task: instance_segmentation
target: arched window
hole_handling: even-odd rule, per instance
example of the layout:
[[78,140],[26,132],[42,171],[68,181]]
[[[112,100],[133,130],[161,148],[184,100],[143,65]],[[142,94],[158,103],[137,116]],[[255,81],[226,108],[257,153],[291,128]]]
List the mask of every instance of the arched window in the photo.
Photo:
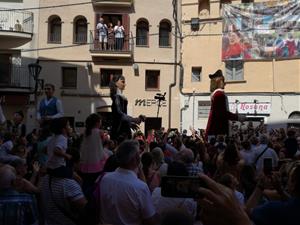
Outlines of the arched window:
[[291,113],[288,118],[291,119],[300,119],[300,111],[295,111]]
[[161,21],[159,25],[159,46],[162,47],[167,47],[171,46],[171,26],[170,22],[166,21]]
[[48,29],[48,42],[53,43],[61,43],[61,18],[57,16],[51,16],[48,21],[49,26]]
[[148,46],[149,44],[148,40],[149,38],[149,24],[147,20],[143,19],[142,19],[138,21],[136,27],[136,45],[139,46]]
[[84,17],[81,16],[74,19],[74,39],[73,37],[74,43],[86,43],[87,41],[87,21],[85,17]]

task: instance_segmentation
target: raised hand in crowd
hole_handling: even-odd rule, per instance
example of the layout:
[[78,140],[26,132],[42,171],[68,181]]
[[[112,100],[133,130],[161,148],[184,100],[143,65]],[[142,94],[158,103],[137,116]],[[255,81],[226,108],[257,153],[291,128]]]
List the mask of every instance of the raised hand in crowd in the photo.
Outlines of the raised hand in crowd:
[[204,225],[250,225],[252,224],[245,211],[238,202],[232,190],[216,182],[207,176],[200,173],[200,178],[204,180],[207,186],[207,188],[202,187],[198,189],[203,196],[203,198],[198,200],[199,204],[201,208],[200,217]]

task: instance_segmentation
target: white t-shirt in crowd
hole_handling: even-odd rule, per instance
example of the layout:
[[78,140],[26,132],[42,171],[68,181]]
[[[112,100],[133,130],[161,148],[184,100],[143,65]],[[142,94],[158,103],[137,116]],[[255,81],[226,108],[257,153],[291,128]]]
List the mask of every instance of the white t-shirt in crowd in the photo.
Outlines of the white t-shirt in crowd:
[[245,200],[244,195],[240,192],[236,190],[234,190],[234,194],[236,198],[240,204],[241,205],[243,206],[245,204]]
[[[278,166],[278,157],[276,153],[273,149],[268,147],[268,148],[262,155],[258,160],[256,164],[256,171],[259,173],[263,171],[263,166],[265,157],[266,158],[271,158],[272,160],[272,167],[274,168]],[[257,149],[256,153],[255,158],[259,156],[264,150],[267,146],[266,144],[261,144],[261,145],[257,147]]]
[[8,153],[6,154],[10,154],[13,147],[13,142],[10,140],[5,142],[0,146],[0,151],[3,152]]
[[107,173],[102,179],[100,185],[100,195],[101,209],[100,211],[102,224],[134,225],[140,225],[144,219],[148,219],[155,215],[155,209],[151,198],[151,194],[147,184],[137,178],[137,176],[135,172],[131,170],[127,170],[122,168],[118,168],[115,172]]
[[0,124],[5,123],[6,119],[2,109],[1,103],[0,105]]
[[179,209],[184,211],[194,218],[196,217],[197,209],[197,204],[193,199],[189,198],[177,198],[165,197],[161,196],[161,188],[157,186],[152,193],[152,199],[157,213],[160,215],[164,214],[166,211]]
[[256,153],[255,149],[251,148],[250,150],[246,150],[244,149],[240,151],[240,154],[242,158],[244,161],[245,165],[253,165],[254,162],[256,158],[255,155],[256,157]]
[[47,167],[51,169],[53,169],[58,168],[62,166],[66,166],[66,162],[64,158],[65,157],[58,156],[54,154],[54,150],[57,148],[61,149],[65,154],[66,151],[68,146],[67,145],[67,139],[64,135],[60,134],[62,135],[56,135],[51,138],[47,146],[47,150],[48,158]]

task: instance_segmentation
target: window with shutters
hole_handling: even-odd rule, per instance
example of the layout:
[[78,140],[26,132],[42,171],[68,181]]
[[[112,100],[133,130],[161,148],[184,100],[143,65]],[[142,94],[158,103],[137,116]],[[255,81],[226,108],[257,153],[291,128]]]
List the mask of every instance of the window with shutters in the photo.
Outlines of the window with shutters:
[[225,62],[225,77],[226,81],[243,81],[244,79],[244,62],[241,60],[230,60]]
[[74,39],[73,37],[74,43],[86,43],[87,41],[87,22],[86,18],[82,16],[79,16],[75,18],[73,23],[74,25]]
[[148,46],[149,44],[149,24],[147,20],[145,19],[140,19],[137,21],[136,28],[136,46]]
[[75,89],[77,88],[77,68],[75,67],[62,67],[62,88]]
[[50,16],[48,20],[48,43],[61,43],[61,38],[62,22],[60,17],[58,16]]
[[191,76],[191,81],[193,82],[197,82],[201,81],[201,79],[202,67],[192,67]]
[[146,70],[145,83],[145,89],[148,90],[159,90],[160,71],[158,70]]

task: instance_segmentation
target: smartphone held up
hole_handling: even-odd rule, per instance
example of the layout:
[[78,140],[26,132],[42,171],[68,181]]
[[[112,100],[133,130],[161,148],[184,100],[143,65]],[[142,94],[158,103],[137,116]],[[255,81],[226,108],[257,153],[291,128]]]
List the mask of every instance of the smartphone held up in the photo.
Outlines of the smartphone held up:
[[161,193],[163,197],[185,198],[197,198],[201,197],[201,195],[198,191],[200,187],[204,187],[205,189],[207,187],[204,181],[199,177],[178,176],[163,176],[161,182]]
[[264,158],[263,163],[263,170],[265,175],[268,176],[272,174],[273,166],[272,162],[272,158]]

